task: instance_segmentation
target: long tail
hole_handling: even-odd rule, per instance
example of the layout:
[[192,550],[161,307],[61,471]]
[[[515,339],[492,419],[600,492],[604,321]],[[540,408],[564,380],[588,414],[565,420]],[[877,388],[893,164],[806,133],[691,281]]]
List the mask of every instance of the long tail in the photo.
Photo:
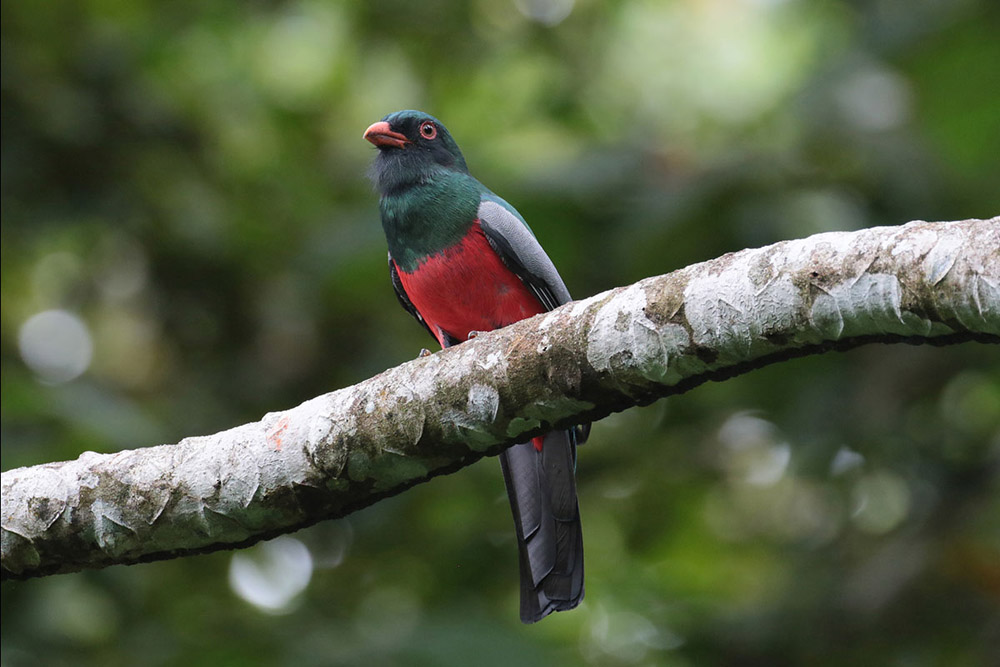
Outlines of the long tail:
[[[541,438],[509,448],[499,455],[516,528],[519,552],[521,591],[520,616],[524,623],[536,622],[552,612],[571,609],[577,606],[584,595],[583,545],[575,482],[576,430],[554,431]],[[539,449],[535,443],[541,440],[543,445]]]

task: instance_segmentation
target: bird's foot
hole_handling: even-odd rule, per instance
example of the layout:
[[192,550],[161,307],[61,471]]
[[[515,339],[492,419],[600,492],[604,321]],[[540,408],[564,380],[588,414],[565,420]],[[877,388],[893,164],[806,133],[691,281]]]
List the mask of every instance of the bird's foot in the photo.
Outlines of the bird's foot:
[[469,332],[467,339],[471,340],[479,336],[482,332],[473,330]]
[[432,353],[431,351],[425,348],[422,348],[418,354],[418,359],[430,356]]

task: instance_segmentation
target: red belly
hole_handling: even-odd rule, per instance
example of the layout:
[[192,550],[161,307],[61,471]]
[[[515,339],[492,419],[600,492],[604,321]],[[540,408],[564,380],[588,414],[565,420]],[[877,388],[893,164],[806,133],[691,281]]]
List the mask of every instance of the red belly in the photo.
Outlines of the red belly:
[[409,274],[397,269],[402,284],[410,300],[435,334],[438,328],[458,341],[466,340],[470,332],[493,330],[542,312],[544,308],[518,277],[503,264],[487,240],[477,220],[462,242],[428,258]]

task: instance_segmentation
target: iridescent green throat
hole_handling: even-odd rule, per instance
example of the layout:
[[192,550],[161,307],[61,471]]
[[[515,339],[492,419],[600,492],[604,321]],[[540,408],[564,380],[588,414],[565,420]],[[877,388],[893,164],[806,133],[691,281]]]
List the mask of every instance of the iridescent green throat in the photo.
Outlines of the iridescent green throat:
[[477,218],[483,185],[467,174],[441,169],[425,175],[418,182],[394,189],[391,193],[383,195],[380,200],[381,219],[390,252],[399,269],[411,273],[425,259],[459,243]]

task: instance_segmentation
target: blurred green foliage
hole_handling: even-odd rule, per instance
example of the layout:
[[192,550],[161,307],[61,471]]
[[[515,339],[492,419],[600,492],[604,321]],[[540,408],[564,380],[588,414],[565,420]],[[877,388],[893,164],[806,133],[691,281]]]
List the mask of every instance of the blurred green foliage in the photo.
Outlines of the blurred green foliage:
[[[1000,213],[1000,6],[989,0],[666,0],[478,0],[471,2],[150,2],[146,0],[52,0],[2,3],[2,469],[212,433],[358,381],[410,358],[432,341],[397,305],[389,287],[374,194],[364,175],[374,151],[360,136],[369,123],[398,108],[423,108],[447,122],[477,176],[522,211],[578,297],[740,249],[820,232],[923,220],[987,217]],[[19,665],[307,665],[796,664],[983,665],[1000,655],[1000,356],[994,347],[970,344],[949,349],[880,347],[790,362],[599,422],[579,459],[579,485],[587,546],[588,592],[583,607],[528,628],[517,623],[517,553],[498,466],[491,459],[353,515],[241,552],[3,584],[2,664]]]

